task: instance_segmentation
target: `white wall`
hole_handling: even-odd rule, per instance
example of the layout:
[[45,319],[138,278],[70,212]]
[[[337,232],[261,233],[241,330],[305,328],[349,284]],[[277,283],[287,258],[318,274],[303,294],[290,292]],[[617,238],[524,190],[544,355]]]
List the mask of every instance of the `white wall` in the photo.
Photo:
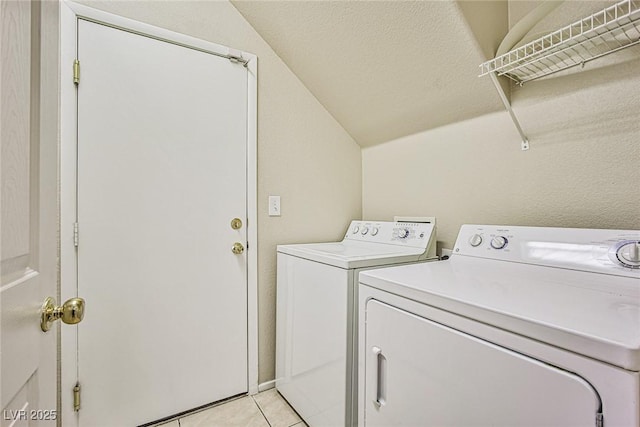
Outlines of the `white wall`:
[[439,222],[439,239],[446,248],[452,248],[460,225],[466,223],[544,226],[640,229],[640,92],[639,59],[614,66],[592,70],[570,76],[532,82],[513,90],[512,99],[515,112],[531,142],[530,151],[520,151],[519,138],[506,112],[496,113],[424,132],[363,150],[363,211],[365,219],[391,218],[394,214],[413,215],[436,215]]
[[[350,219],[361,217],[361,150],[355,142],[319,103],[231,4],[226,1],[147,1],[97,2],[84,0],[85,4],[123,16],[258,55],[258,208],[259,366],[259,382],[265,382],[275,377],[275,279],[276,265],[275,248],[277,244],[301,242],[340,240]],[[267,217],[267,198],[269,194],[280,195],[282,199],[282,217]]]

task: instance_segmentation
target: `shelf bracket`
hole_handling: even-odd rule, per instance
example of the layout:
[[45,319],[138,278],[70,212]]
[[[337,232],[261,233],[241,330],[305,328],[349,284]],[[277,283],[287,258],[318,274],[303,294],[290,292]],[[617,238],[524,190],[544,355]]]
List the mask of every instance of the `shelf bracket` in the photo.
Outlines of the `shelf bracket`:
[[522,139],[521,145],[521,149],[525,151],[529,149],[529,141],[524,133],[516,116],[512,109],[511,104],[498,80],[497,72],[490,72],[489,75],[502,101],[514,124]]

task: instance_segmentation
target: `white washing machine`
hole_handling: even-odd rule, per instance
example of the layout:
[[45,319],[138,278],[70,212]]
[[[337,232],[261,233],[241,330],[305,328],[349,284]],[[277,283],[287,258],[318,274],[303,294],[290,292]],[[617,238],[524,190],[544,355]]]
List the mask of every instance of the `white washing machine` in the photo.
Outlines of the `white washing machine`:
[[276,337],[276,388],[310,426],[350,426],[355,424],[357,374],[355,370],[357,347],[357,279],[359,271],[376,267],[415,262],[428,259],[436,259],[436,233],[434,223],[352,221],[343,240],[333,243],[283,245],[277,246],[277,314]]
[[358,420],[360,426],[604,426],[640,427],[640,231],[571,229],[466,225],[461,228],[451,259],[442,262],[387,268],[364,272],[360,275],[359,296],[359,389]]

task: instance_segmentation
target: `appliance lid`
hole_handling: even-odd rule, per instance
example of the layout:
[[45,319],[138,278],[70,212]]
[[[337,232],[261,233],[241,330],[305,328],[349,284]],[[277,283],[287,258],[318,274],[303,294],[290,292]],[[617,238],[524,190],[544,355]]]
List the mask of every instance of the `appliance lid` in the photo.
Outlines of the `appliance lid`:
[[363,272],[359,275],[361,283],[509,331],[634,371],[640,371],[640,280],[634,277],[625,277],[490,259],[454,255],[449,261],[387,268]]
[[384,265],[399,262],[407,262],[418,260],[424,253],[424,249],[418,248],[349,240],[338,242],[308,244],[278,245],[277,252],[346,269],[358,268],[379,265]]
[[416,261],[430,257],[435,259],[436,229],[434,223],[423,222],[413,222],[363,221],[353,220],[349,226],[341,242],[283,245],[277,247],[278,252],[346,269],[360,268]]

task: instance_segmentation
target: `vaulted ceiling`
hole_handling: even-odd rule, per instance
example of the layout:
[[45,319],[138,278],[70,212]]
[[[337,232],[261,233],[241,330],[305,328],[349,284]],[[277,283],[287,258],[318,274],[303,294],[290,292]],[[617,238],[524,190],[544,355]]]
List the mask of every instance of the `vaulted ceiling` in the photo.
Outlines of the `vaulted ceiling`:
[[[239,11],[324,106],[361,146],[369,146],[443,125],[504,109],[490,79],[477,77],[479,64],[492,55],[507,30],[507,1],[477,2],[431,1],[232,1]],[[482,33],[481,43],[474,34],[474,30]]]
[[[513,28],[505,42],[507,50],[520,42],[533,39],[601,9],[619,0],[423,0],[415,1],[393,0],[381,1],[349,0],[294,1],[288,0],[230,0],[236,8],[343,127],[364,148],[408,135],[505,109],[489,77],[478,78],[478,65],[494,56],[505,35]],[[503,87],[509,95],[509,84],[502,82]]]

